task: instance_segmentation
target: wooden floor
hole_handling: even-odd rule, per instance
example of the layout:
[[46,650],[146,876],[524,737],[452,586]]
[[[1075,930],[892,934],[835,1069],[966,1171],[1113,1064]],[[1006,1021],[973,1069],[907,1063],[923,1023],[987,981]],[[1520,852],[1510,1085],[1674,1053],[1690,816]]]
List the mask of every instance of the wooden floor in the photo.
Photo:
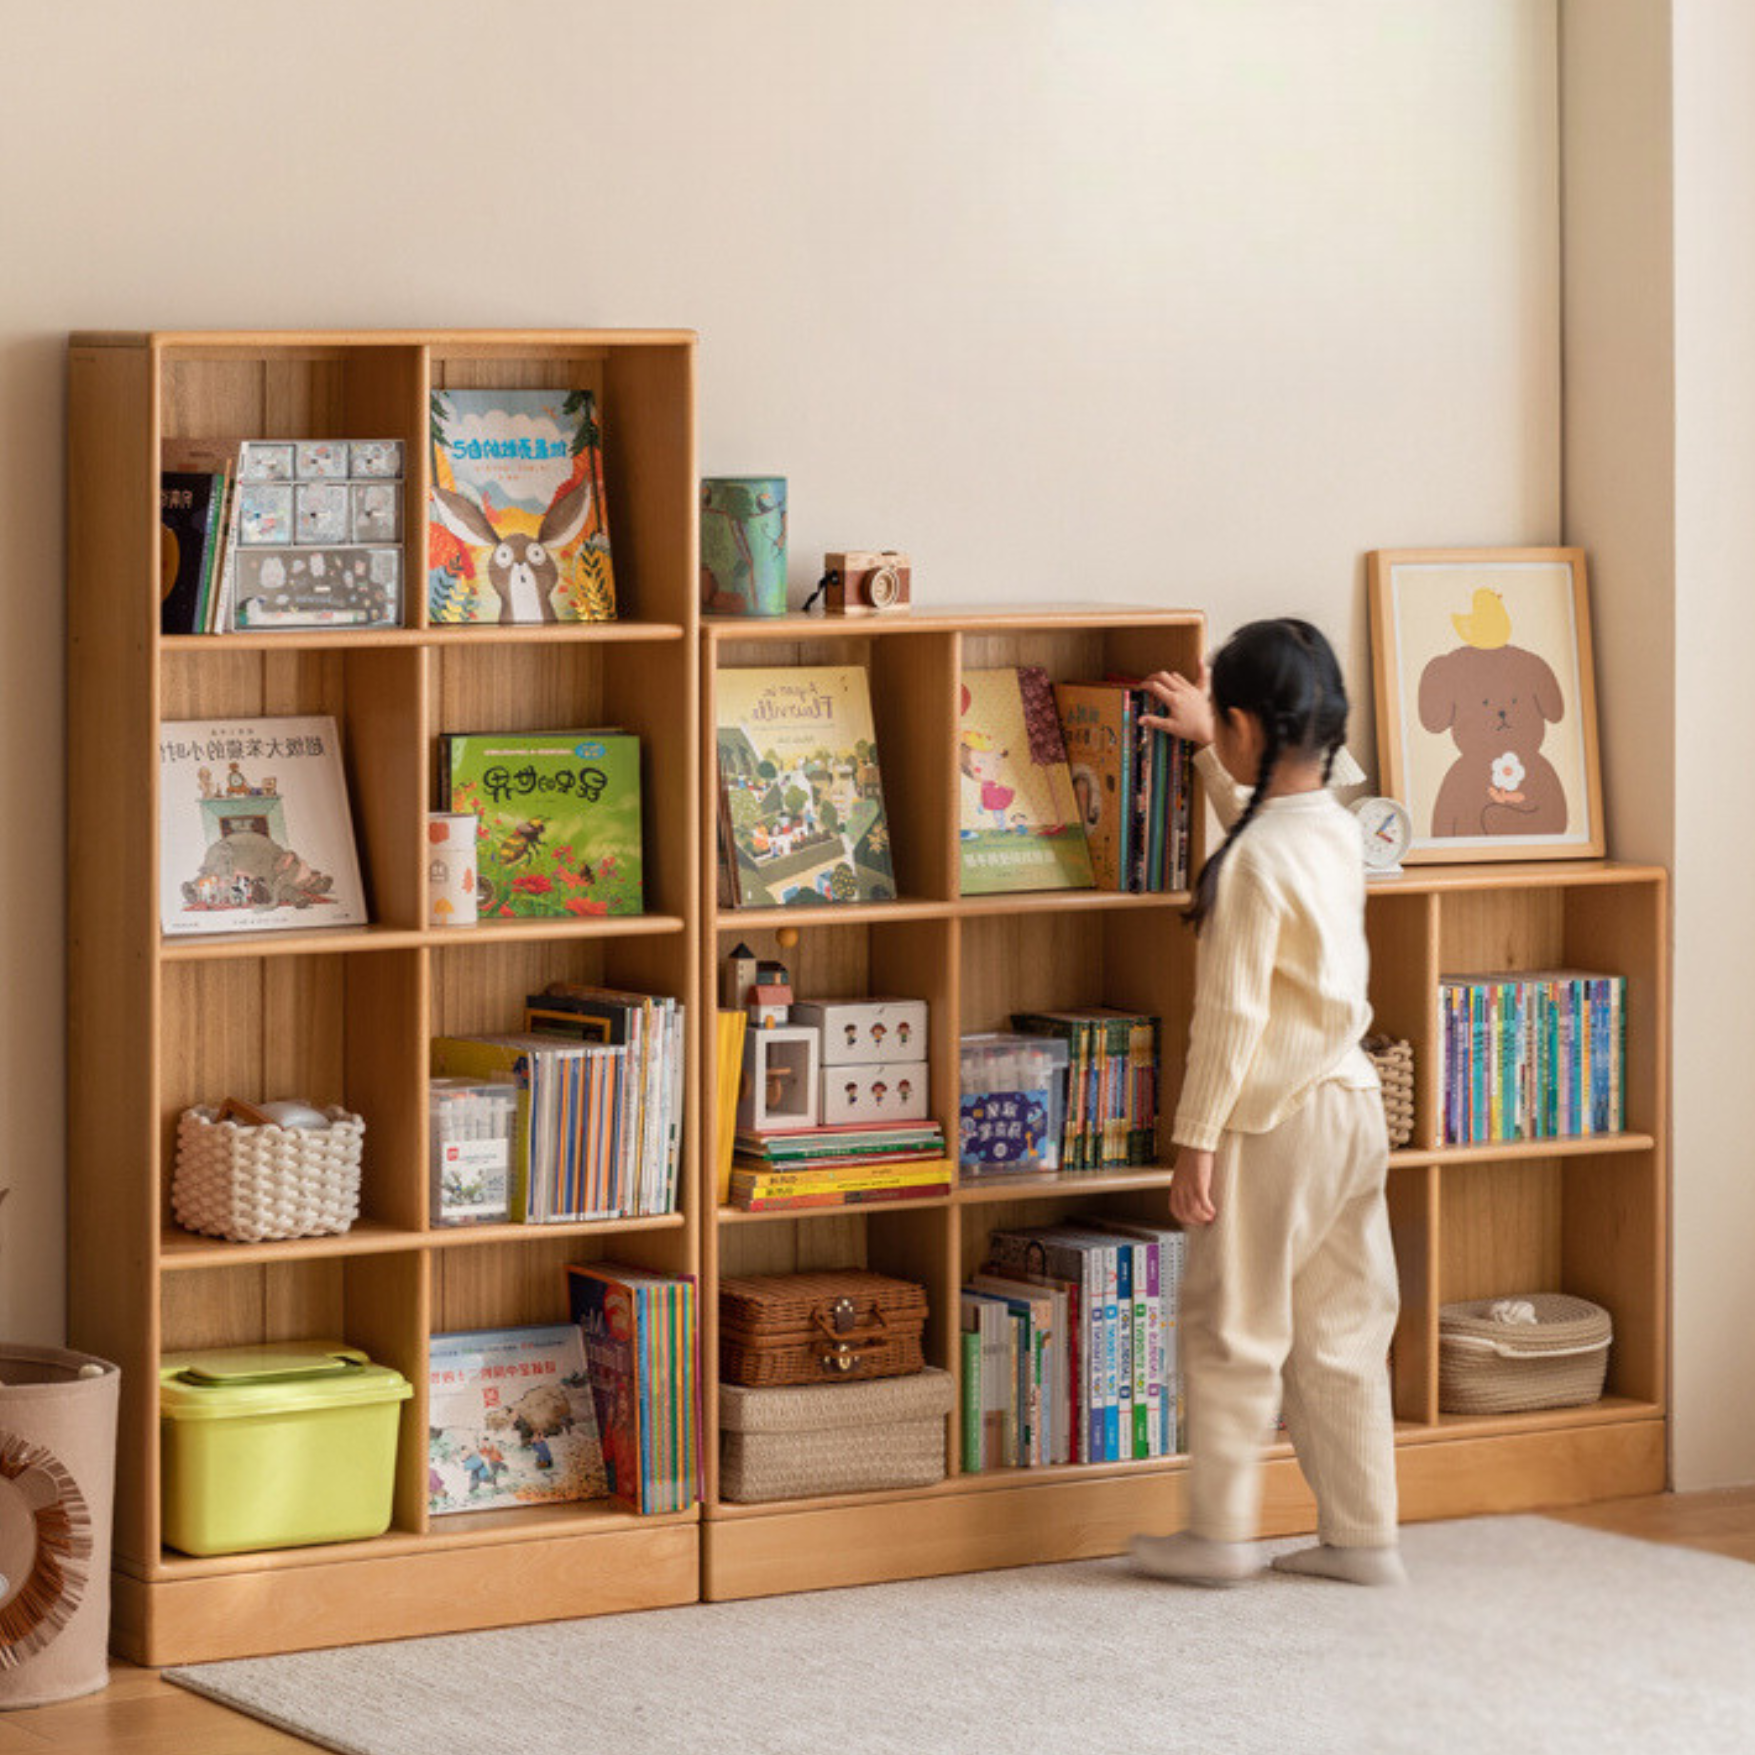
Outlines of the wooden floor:
[[[119,1665],[110,1688],[83,1700],[0,1716],[0,1755],[285,1755],[315,1747],[159,1680],[157,1673]],[[1755,1563],[1755,1488],[1679,1496],[1666,1495],[1608,1503],[1553,1514],[1564,1521],[1644,1539],[1704,1550]]]

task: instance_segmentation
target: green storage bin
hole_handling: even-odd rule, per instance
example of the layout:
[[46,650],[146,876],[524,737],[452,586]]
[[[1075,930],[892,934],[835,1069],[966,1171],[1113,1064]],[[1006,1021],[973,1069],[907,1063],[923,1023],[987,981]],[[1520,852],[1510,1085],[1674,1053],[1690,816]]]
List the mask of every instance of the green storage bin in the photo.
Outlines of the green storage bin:
[[166,1355],[161,1361],[161,1421],[164,1543],[185,1553],[202,1556],[368,1538],[385,1532],[391,1519],[399,1410],[414,1388],[401,1374],[342,1344],[320,1341]]

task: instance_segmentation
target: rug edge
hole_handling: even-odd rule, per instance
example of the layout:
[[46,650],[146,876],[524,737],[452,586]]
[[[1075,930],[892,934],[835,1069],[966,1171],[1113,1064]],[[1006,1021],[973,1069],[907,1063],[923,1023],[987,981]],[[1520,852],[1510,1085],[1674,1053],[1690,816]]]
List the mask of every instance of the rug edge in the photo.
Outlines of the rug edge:
[[355,1742],[338,1742],[306,1725],[294,1723],[265,1707],[240,1705],[235,1695],[196,1678],[193,1670],[209,1666],[179,1667],[160,1670],[160,1679],[210,1701],[246,1719],[265,1724],[313,1746],[332,1751],[336,1755],[373,1755],[365,1745]]

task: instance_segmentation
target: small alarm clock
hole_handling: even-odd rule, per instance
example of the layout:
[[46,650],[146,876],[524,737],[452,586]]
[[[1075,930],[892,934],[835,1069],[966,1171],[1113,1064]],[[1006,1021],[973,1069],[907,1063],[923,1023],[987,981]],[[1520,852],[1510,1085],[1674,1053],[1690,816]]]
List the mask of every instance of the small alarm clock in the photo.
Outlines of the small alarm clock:
[[1402,860],[1412,844],[1413,830],[1411,817],[1405,806],[1394,798],[1367,796],[1354,801],[1350,807],[1359,821],[1364,862],[1370,876],[1392,876],[1400,874]]

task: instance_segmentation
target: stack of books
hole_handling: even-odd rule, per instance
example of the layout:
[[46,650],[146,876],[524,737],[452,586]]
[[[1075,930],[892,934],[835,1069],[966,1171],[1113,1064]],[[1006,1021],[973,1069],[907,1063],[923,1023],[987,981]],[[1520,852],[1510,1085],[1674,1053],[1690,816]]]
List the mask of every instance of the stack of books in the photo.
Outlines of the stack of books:
[[665,1276],[620,1263],[604,1262],[567,1268],[570,1316],[583,1332],[586,1370],[593,1394],[609,1491],[641,1515],[685,1511],[700,1495],[701,1417],[696,1288],[693,1278]]
[[682,1153],[684,1006],[671,998],[579,988],[534,997],[527,1016],[535,1027],[523,1034],[441,1037],[432,1043],[432,1068],[435,1074],[512,1082],[518,1089],[509,1204],[512,1223],[549,1223],[660,1215],[675,1211]]
[[1467,1144],[1568,1138],[1621,1132],[1625,1127],[1624,1055],[1625,978],[1565,970],[1440,977],[1444,1064],[1444,1136],[1447,1144]]
[[942,1128],[936,1121],[874,1125],[849,1125],[765,1133],[737,1132],[729,1189],[730,1205],[748,1211],[859,1205],[948,1195],[954,1183],[954,1165],[947,1156]]
[[1090,849],[1095,887],[1137,893],[1177,892],[1189,888],[1192,806],[1191,746],[1142,724],[1143,717],[1163,709],[1146,689],[1125,678],[1096,682],[1059,682],[1053,686],[1073,782]]
[[1011,1022],[1016,1032],[1057,1037],[1067,1042],[1069,1057],[1060,1164],[1061,1170],[1096,1170],[1148,1165],[1157,1160],[1157,1141],[1160,1020],[1154,1016],[1098,1007],[1060,1011],[1014,1013]]
[[962,1293],[962,1468],[968,1474],[999,1468],[1139,1460],[1177,1453],[1183,1425],[1176,1335],[1184,1253],[1184,1235],[1176,1229],[1099,1218],[992,1233],[989,1262]]

